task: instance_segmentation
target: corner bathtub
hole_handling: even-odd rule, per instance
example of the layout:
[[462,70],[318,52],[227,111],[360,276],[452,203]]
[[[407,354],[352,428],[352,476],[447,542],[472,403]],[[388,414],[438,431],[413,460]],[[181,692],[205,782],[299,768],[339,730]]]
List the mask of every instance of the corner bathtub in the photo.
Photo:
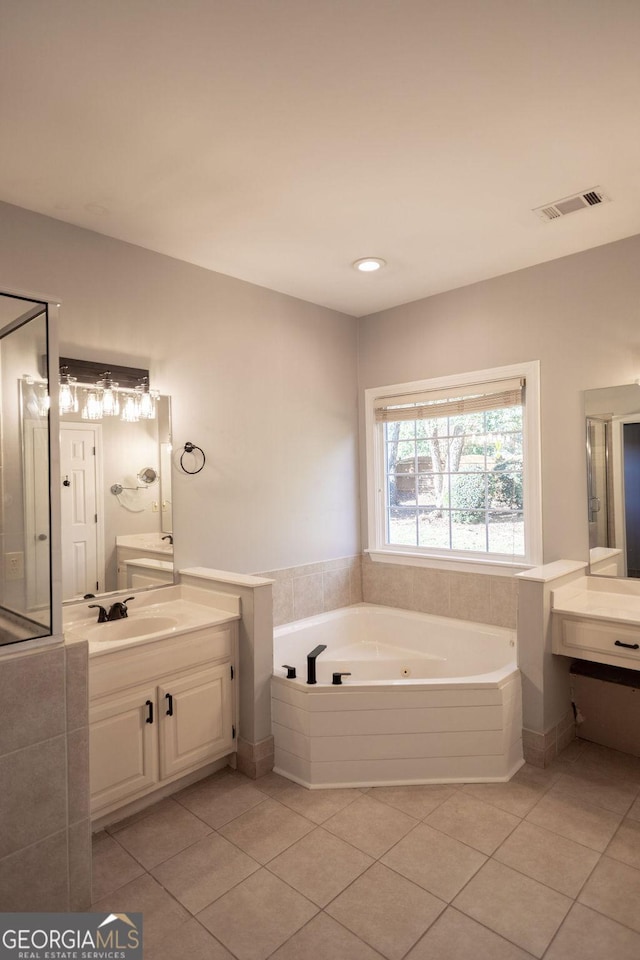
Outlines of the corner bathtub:
[[[515,630],[367,604],[360,604],[278,627],[274,632],[274,673],[271,684],[273,733],[275,744],[275,771],[310,788],[508,780],[522,764],[522,719],[520,674],[516,663]],[[307,685],[307,653],[321,643],[328,647],[317,657],[317,685]],[[331,683],[333,672],[350,672],[339,687]],[[287,679],[282,664],[296,666],[297,679]]]

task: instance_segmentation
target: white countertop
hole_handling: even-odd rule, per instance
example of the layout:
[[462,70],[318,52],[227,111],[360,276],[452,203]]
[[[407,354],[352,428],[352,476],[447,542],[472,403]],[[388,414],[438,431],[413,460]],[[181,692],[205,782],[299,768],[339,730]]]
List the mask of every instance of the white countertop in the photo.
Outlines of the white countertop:
[[583,577],[565,586],[552,591],[552,611],[559,614],[628,624],[640,627],[640,581],[621,580],[613,578]]
[[[89,640],[89,656],[98,656],[137,645],[154,642],[209,627],[213,627],[240,619],[240,605],[238,597],[184,587],[170,587],[154,591],[152,595],[142,594],[137,602],[134,597],[128,605],[128,617],[104,623],[97,623],[98,611],[82,605],[71,610],[64,628],[65,640],[69,642]],[[135,631],[139,624],[140,634],[121,639],[116,636],[120,630]],[[116,597],[108,597],[102,603],[106,610],[116,601]],[[101,603],[98,598],[90,603]]]

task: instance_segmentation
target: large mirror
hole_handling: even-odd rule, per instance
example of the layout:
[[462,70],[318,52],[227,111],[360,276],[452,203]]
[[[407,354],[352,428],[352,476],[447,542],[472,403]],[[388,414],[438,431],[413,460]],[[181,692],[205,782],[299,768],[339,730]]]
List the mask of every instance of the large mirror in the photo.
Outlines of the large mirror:
[[640,384],[633,383],[585,391],[587,470],[587,508],[589,532],[590,572],[594,575],[640,578]]
[[67,364],[61,359],[61,397],[60,422],[63,600],[72,601],[128,588],[134,590],[174,583],[173,530],[171,516],[171,416],[170,397],[151,395],[152,404],[146,415],[140,415],[137,388],[122,385],[122,376],[114,367],[112,376],[115,407],[108,411],[105,403],[98,411],[94,405],[106,397],[105,381],[112,372],[104,370],[100,387],[71,376]]
[[51,635],[51,615],[50,450],[48,368],[48,304],[0,293],[0,524],[2,548],[0,571],[0,645]]

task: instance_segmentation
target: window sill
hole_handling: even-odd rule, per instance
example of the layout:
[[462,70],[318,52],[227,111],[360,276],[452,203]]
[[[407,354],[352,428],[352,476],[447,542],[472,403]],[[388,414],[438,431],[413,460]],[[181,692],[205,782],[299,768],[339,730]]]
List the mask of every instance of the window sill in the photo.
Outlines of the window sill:
[[536,565],[531,563],[476,558],[472,559],[442,557],[413,553],[407,551],[399,552],[382,548],[364,549],[364,553],[368,554],[372,561],[377,562],[433,568],[456,572],[462,572],[509,577],[532,568]]

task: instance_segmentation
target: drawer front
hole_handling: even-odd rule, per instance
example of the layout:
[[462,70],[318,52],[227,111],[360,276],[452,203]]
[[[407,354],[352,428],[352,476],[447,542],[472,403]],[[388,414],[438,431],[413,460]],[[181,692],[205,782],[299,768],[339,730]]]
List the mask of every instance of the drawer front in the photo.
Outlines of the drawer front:
[[89,678],[89,698],[96,698],[144,682],[213,661],[233,658],[237,626],[234,622],[217,628],[208,628],[111,653],[90,659]]
[[640,629],[630,625],[614,626],[593,621],[588,622],[563,618],[562,625],[562,636],[563,646],[567,648],[566,653],[589,658],[589,653],[599,654],[598,659],[609,663],[626,665],[620,661],[625,660],[640,663]]

